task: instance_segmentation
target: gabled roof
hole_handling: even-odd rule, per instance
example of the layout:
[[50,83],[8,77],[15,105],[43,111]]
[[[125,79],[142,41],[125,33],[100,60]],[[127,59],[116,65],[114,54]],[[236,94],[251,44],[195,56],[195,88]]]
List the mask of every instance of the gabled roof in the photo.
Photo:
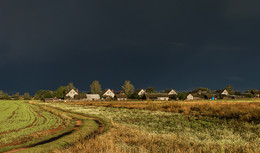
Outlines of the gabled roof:
[[123,94],[116,94],[116,96],[115,94],[116,98],[127,98],[127,95]]
[[172,90],[174,89],[167,89],[162,92],[164,93],[168,93]]
[[120,90],[122,91],[118,91],[114,94],[124,94],[124,91]]
[[136,88],[135,93],[138,93],[142,90],[146,92],[146,90],[144,89],[137,89]]
[[166,93],[152,93],[150,94],[146,94],[144,95],[148,98],[152,98],[163,97],[168,97],[170,96]]
[[218,89],[220,90],[216,90],[215,93],[221,93],[226,89]]
[[220,93],[220,94],[224,92],[226,90],[228,92],[226,89],[219,89],[221,90],[216,90],[215,93]]
[[103,91],[102,94],[103,95],[104,94],[109,90],[111,90],[113,92],[111,89],[107,89]]

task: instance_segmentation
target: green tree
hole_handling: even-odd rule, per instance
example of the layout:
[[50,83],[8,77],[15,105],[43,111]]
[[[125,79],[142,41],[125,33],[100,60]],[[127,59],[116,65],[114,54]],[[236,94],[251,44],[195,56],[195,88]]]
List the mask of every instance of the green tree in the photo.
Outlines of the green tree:
[[24,93],[24,100],[31,100],[31,97],[29,93]]
[[148,87],[146,91],[148,93],[157,93],[156,89],[153,87]]
[[91,94],[101,94],[102,92],[101,86],[99,82],[100,81],[94,80],[96,81],[93,81],[91,85],[90,84]]
[[225,86],[227,87],[225,88],[231,96],[232,95],[234,94],[234,87],[233,89],[232,85],[227,85],[229,86]]
[[39,90],[35,93],[34,98],[39,100],[40,99],[50,98],[54,98],[54,96],[53,91],[47,90]]
[[126,80],[123,86],[121,86],[125,94],[129,97],[131,97],[134,92],[135,88],[134,87],[129,80]]
[[3,90],[0,90],[0,99],[3,99],[4,98],[4,94]]
[[18,91],[16,94],[12,95],[12,98],[14,98],[14,100],[19,100],[20,95]]
[[11,100],[11,95],[10,97],[8,93],[4,93],[3,99],[7,100]]
[[66,98],[65,97],[67,89],[67,87],[65,86],[61,86],[54,92],[54,96],[60,99]]
[[177,95],[177,99],[180,100],[185,100],[187,97],[187,93],[183,92],[182,93],[178,93]]
[[67,93],[73,89],[75,90],[76,89],[72,82],[70,82],[66,87],[66,93]]

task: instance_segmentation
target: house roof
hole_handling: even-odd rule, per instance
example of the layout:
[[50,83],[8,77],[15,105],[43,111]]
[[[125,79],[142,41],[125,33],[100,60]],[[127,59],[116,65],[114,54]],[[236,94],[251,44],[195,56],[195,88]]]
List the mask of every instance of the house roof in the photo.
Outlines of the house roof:
[[109,90],[111,90],[113,93],[113,90],[109,89],[107,89],[103,91],[102,94],[103,95],[104,94]]
[[223,90],[216,90],[215,93],[219,93],[220,94],[224,92],[226,90],[228,92],[226,89],[221,89]]
[[146,97],[149,98],[164,97],[168,97],[170,96],[166,93],[154,93],[150,94],[145,94]]
[[127,98],[127,95],[123,94],[116,94],[116,96],[115,94],[116,98]]
[[218,89],[220,90],[216,90],[215,93],[221,93],[226,89]]
[[164,93],[168,93],[174,89],[167,89],[162,92]]
[[138,93],[142,90],[146,91],[143,89],[137,89],[136,88],[135,93]]
[[114,94],[123,94],[125,93],[121,90],[122,91],[118,91]]

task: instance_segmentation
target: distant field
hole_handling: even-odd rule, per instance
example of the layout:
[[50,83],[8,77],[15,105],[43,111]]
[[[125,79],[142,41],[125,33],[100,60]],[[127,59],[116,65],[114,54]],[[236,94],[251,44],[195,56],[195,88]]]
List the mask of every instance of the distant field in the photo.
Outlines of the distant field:
[[260,152],[260,102],[223,102],[219,101],[210,103],[205,101],[191,102],[152,102],[148,101],[138,102],[122,102],[112,101],[110,102],[81,102],[65,104],[66,103],[45,103],[49,105],[70,111],[96,115],[107,119],[111,121],[112,125],[109,131],[95,139],[81,142],[75,146],[62,150],[55,151],[60,153],[69,152],[147,152]]

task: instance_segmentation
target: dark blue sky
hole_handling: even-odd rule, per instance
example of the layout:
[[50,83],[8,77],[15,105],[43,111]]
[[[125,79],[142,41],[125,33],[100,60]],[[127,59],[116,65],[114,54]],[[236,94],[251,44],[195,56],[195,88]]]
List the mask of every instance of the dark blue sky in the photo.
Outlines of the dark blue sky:
[[214,89],[224,88],[228,84],[233,85],[235,89],[242,90],[253,88],[259,89],[260,79],[259,61],[260,53],[260,0],[213,0],[209,1],[201,0],[147,0],[143,1],[137,0],[114,0],[110,1],[92,0],[43,0],[0,0],[0,89],[9,92],[34,92],[39,89],[47,89],[54,90],[59,86],[72,82],[81,90],[89,90],[90,83],[94,80],[99,80],[103,89],[108,88],[119,89],[125,80],[131,80],[136,88],[145,88],[151,85],[159,90],[170,88],[178,90],[188,90],[202,86]]

